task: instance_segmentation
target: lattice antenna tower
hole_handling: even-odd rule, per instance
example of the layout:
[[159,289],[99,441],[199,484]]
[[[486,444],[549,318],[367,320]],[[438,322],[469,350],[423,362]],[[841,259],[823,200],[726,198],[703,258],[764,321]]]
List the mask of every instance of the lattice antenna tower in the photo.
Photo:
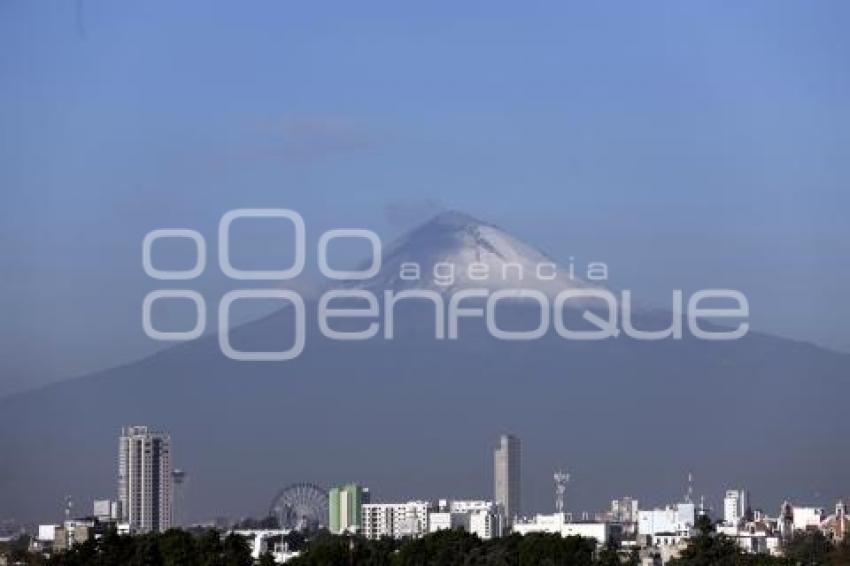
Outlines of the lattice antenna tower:
[[564,504],[566,488],[570,480],[570,474],[562,471],[558,471],[554,473],[555,493],[555,502],[556,512],[560,513],[564,513]]

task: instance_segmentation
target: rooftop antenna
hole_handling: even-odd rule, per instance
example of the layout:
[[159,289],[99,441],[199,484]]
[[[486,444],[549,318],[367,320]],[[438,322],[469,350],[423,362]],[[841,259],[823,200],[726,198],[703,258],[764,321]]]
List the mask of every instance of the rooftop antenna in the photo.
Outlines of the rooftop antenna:
[[71,515],[72,511],[74,505],[73,500],[71,495],[66,495],[64,499],[65,505],[64,513],[66,521],[70,520]]
[[688,474],[688,484],[687,491],[685,497],[685,503],[693,503],[693,476],[690,471]]
[[570,480],[570,474],[562,471],[557,471],[554,473],[555,491],[555,505],[557,513],[564,513],[564,503],[566,487]]

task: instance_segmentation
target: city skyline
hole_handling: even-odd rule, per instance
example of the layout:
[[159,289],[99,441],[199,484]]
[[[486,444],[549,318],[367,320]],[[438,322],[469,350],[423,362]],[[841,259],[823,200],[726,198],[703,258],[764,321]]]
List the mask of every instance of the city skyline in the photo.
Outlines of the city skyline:
[[[639,499],[629,496],[611,499],[609,509],[579,516],[565,510],[520,514],[521,495],[517,489],[521,466],[521,439],[503,432],[493,453],[494,500],[479,500],[458,498],[396,502],[372,502],[370,488],[351,482],[314,495],[309,492],[322,489],[308,483],[291,486],[281,491],[268,517],[244,518],[236,522],[217,517],[213,524],[227,535],[243,537],[254,561],[268,552],[277,564],[297,558],[302,551],[288,548],[286,535],[297,530],[309,539],[322,529],[354,541],[354,536],[373,541],[389,539],[410,541],[446,531],[464,531],[485,542],[513,534],[524,536],[551,534],[591,541],[596,549],[615,548],[624,553],[638,553],[653,565],[661,565],[681,555],[693,538],[699,536],[701,517],[713,520],[717,533],[733,543],[740,553],[779,557],[804,533],[820,533],[838,545],[850,531],[850,520],[843,500],[836,501],[833,514],[828,508],[783,501],[775,516],[751,504],[748,488],[726,489],[721,515],[717,516],[703,502],[693,502],[692,475],[682,500],[662,507],[640,506]],[[171,435],[142,424],[121,428],[117,474],[119,489],[118,501],[94,500],[91,515],[70,515],[70,504],[63,523],[40,523],[29,544],[30,552],[48,555],[71,552],[84,542],[98,541],[111,530],[122,536],[161,532],[171,529],[171,482],[182,482],[181,474],[173,474],[170,463]],[[555,494],[562,494],[559,474],[554,475]],[[191,528],[209,528],[208,524],[200,523]]]
[[[116,471],[117,499],[93,500],[93,513],[79,517],[101,517],[107,520],[119,519],[127,524],[127,528],[136,532],[155,530],[163,531],[171,526],[175,509],[174,496],[175,484],[183,482],[184,471],[173,468],[171,461],[171,434],[147,425],[127,425],[120,429],[118,465]],[[513,434],[503,433],[497,436],[498,443],[492,454],[492,473],[493,487],[491,503],[504,515],[509,528],[512,516],[524,520],[539,514],[559,513],[556,501],[551,507],[532,509],[523,514],[521,491],[515,489],[521,476],[522,458],[521,440]],[[753,514],[769,512],[768,508],[752,505],[749,488],[727,488],[716,506],[706,502],[715,498],[708,494],[695,492],[693,488],[693,474],[689,472],[683,480],[680,498],[668,499],[666,505],[687,505],[694,512],[712,514],[729,524],[752,519]],[[348,531],[359,532],[363,520],[360,509],[365,503],[381,507],[395,505],[386,497],[373,498],[371,486],[350,482],[328,488],[327,522],[321,524],[335,534],[342,534]],[[638,503],[646,500],[631,494],[608,499],[613,520],[635,520]],[[484,504],[488,501],[466,497],[447,497],[443,495],[431,498],[411,500],[440,506],[442,501],[479,502]],[[601,509],[572,509],[567,504],[562,513],[580,520],[599,515]],[[827,509],[829,501],[813,501],[799,500],[814,509]],[[556,500],[560,492],[557,473],[551,488]],[[664,501],[656,501],[649,505],[664,506]],[[783,505],[796,498],[786,496]],[[263,518],[260,510],[252,516]],[[486,484],[486,473],[479,479]],[[66,518],[73,509],[66,507]],[[291,486],[315,484],[303,483]],[[612,488],[611,497],[617,491]]]

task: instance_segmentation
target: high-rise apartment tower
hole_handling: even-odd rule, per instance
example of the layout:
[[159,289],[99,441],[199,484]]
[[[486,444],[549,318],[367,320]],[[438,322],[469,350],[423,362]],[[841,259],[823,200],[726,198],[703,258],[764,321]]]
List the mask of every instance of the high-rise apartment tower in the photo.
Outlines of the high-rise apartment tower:
[[521,494],[520,490],[521,474],[521,447],[519,438],[504,433],[500,438],[499,447],[494,450],[494,498],[496,503],[500,505],[508,523],[512,523],[514,518],[521,513]]
[[145,426],[130,426],[122,428],[119,446],[118,496],[120,503],[122,522],[127,523],[133,532],[165,531],[172,526],[172,485],[171,448],[170,436],[164,433],[151,431]]

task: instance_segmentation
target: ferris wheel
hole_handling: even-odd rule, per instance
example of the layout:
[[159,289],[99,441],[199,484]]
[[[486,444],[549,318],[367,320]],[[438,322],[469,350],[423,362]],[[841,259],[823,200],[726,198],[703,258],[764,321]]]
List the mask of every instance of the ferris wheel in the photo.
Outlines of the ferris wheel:
[[281,490],[272,500],[269,510],[269,515],[277,518],[281,529],[314,530],[327,524],[329,510],[328,495],[326,491],[312,483],[295,483]]

